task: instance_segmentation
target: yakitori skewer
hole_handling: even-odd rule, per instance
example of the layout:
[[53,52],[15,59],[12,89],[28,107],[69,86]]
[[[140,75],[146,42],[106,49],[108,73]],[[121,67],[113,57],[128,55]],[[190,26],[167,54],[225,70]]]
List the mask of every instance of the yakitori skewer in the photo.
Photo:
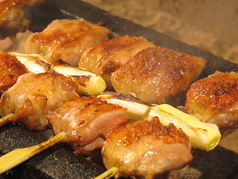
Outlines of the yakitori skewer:
[[[169,161],[166,168],[175,169],[174,166],[179,167],[184,166],[184,164],[191,160],[191,155],[189,152],[189,143],[194,144],[193,140],[197,139],[201,140],[201,145],[192,145],[195,147],[205,150],[212,150],[218,143],[220,138],[220,134],[218,128],[207,127],[198,120],[194,118],[192,118],[188,126],[181,118],[185,118],[185,122],[191,116],[184,116],[180,114],[172,107],[167,107],[163,105],[157,105],[162,108],[159,110],[152,109],[153,106],[149,106],[151,113],[145,109],[145,114],[141,114],[141,116],[147,116],[149,120],[139,120],[133,124],[137,124],[136,126],[132,126],[132,132],[125,132],[127,134],[134,136],[134,138],[133,137],[126,140],[128,136],[123,134],[124,132],[115,132],[120,129],[127,128],[124,126],[128,126],[131,124],[126,124],[117,129],[110,130],[110,131],[106,138],[108,138],[109,144],[105,147],[107,140],[102,144],[103,150],[103,154],[107,161],[111,159],[112,155],[114,158],[118,153],[116,150],[122,151],[120,150],[125,147],[123,144],[133,143],[131,139],[139,140],[143,137],[141,144],[142,146],[146,146],[155,145],[156,141],[150,134],[157,137],[160,136],[163,138],[168,138],[168,140],[159,142],[158,146],[154,146],[158,151],[162,147],[164,151],[162,153],[166,151],[168,155],[164,156],[163,160],[168,161],[175,160],[176,165],[170,165]],[[74,135],[70,135],[64,139],[64,142],[70,143],[75,151],[74,154],[84,154],[88,152],[88,149],[92,149],[92,147],[98,146],[98,142],[94,143],[98,140],[93,140],[92,144],[85,143],[86,138],[94,138],[94,133],[98,133],[99,141],[100,146],[101,133],[110,128],[108,126],[108,122],[113,122],[113,120],[103,120],[104,122],[102,126],[102,118],[98,118],[98,120],[94,121],[91,125],[85,128],[85,127],[88,122],[88,118],[92,118],[86,114],[90,111],[89,109],[79,108],[77,104],[83,103],[86,99],[84,96],[85,99],[81,98],[80,100],[77,99],[66,104],[58,108],[50,114],[48,118],[52,125],[53,130],[56,134],[68,129],[68,133]],[[167,125],[170,127],[163,127],[162,123],[156,122],[157,119],[155,119],[151,116],[156,116],[163,117],[163,121],[167,121],[171,120],[171,123],[175,122],[174,126],[181,123],[178,128],[181,126],[185,128],[177,130],[172,124]],[[123,150],[127,152],[126,156],[136,156],[141,147],[137,147],[126,149]],[[115,138],[119,139],[120,144],[120,141],[122,146],[116,144],[114,149],[109,149]],[[152,176],[157,172],[163,172],[164,170],[157,169],[154,173],[150,171],[145,173]],[[188,135],[181,131],[186,128],[190,128],[195,133],[189,133],[190,130],[186,130]],[[121,161],[117,157],[117,161],[125,162],[129,161],[122,159],[126,153],[120,155]],[[106,163],[109,170],[112,166],[118,168],[118,165],[110,164]],[[198,134],[200,130],[204,130],[204,132],[196,138],[192,136]],[[131,105],[125,105],[128,110],[133,111],[129,106]],[[178,145],[177,150],[172,149],[174,145]],[[115,133],[121,133],[119,136],[113,137]],[[175,144],[169,146],[171,143],[175,138]],[[173,140],[169,139],[171,135],[177,136],[172,138]],[[82,129],[77,129],[76,125],[77,126],[82,126]],[[149,139],[149,144],[143,143]],[[180,141],[185,141],[185,144],[180,144]],[[142,130],[145,125],[150,126]],[[167,131],[161,134],[159,131]],[[131,154],[134,150],[136,150],[135,154]],[[149,157],[153,151],[152,151],[148,153]],[[140,173],[136,173],[134,174],[144,175]],[[99,98],[103,99],[102,94]],[[155,130],[146,130],[152,128]],[[151,155],[157,155],[156,152]],[[173,156],[172,159],[167,156]],[[210,134],[214,132],[214,136]],[[124,172],[120,170],[120,174]],[[164,144],[165,141],[165,146],[160,146]],[[135,175],[133,174],[127,174],[128,175]],[[120,101],[120,99],[114,101]],[[131,103],[128,100],[127,103]],[[109,100],[112,102],[114,100]],[[126,103],[126,99],[124,102]],[[148,136],[142,135],[144,134]],[[157,139],[161,139],[160,137]],[[151,138],[154,140],[150,140]]]
[[39,73],[43,73],[52,70],[56,71],[58,73],[62,74],[67,77],[68,77],[72,80],[77,84],[76,88],[77,92],[81,95],[98,95],[106,89],[106,84],[102,77],[96,74],[84,69],[81,69],[77,67],[73,67],[68,64],[60,59],[55,61],[54,63],[50,63],[46,61],[43,57],[38,54],[25,54],[14,52],[10,52],[8,53],[16,57],[21,63],[25,65],[28,71],[28,72]]
[[[54,76],[59,76],[59,74],[63,74],[65,77],[61,76],[62,82],[61,84],[65,83],[63,88],[67,88],[66,85],[73,87],[70,87],[76,91],[74,92],[79,94],[77,95],[98,95],[106,89],[106,84],[102,77],[91,72],[74,67],[72,67],[66,63],[60,60],[54,63],[55,64],[50,64],[43,59],[40,55],[34,54],[22,54],[14,52],[6,53],[2,52],[0,58],[6,61],[6,57],[11,58],[11,63],[13,63],[13,58],[17,62],[24,64],[27,70],[26,69],[25,73],[18,77],[18,79],[13,82],[12,86],[6,86],[10,83],[8,81],[6,82],[6,77],[12,76],[12,72],[11,75],[8,69],[4,70],[6,71],[0,76],[0,78],[5,80],[2,84],[6,83],[5,86],[1,86],[2,92],[4,97],[6,92],[7,94],[9,89],[10,91],[18,86],[21,86],[19,91],[24,95],[28,95],[25,92],[29,89],[34,89],[33,87],[34,85],[31,78],[28,80],[26,76],[30,74],[33,76],[37,76],[42,79],[43,79],[44,74],[50,73],[52,74],[55,72]],[[10,112],[11,113],[15,111],[9,112],[5,112],[1,111],[3,117],[0,121],[0,126],[4,125],[14,119],[14,115],[11,115],[4,117],[6,115]],[[40,84],[38,89],[44,90],[41,86],[44,86],[43,82],[44,83],[52,78],[50,76],[49,79],[42,80],[39,79],[39,83],[41,81],[41,85]],[[49,94],[45,96],[45,99],[53,99],[50,97],[55,95],[57,101],[59,94],[58,96],[54,91],[54,95]],[[54,84],[54,80],[47,86],[46,84],[44,89],[48,88]],[[62,92],[61,96],[71,96],[72,99],[72,96],[66,92],[63,94]],[[30,86],[27,88],[25,88],[25,85],[19,83],[26,83]],[[40,95],[42,94],[39,90],[38,94]],[[4,100],[2,96],[1,104]],[[4,62],[5,66],[9,65],[9,63],[5,64]],[[38,84],[38,80],[34,82]],[[35,90],[37,91],[37,87],[36,85]],[[12,68],[16,70],[16,67]],[[63,85],[59,85],[57,88]],[[68,79],[64,78],[67,77]]]
[[[92,97],[79,97],[74,100],[67,103],[61,107],[59,107],[57,111],[52,111],[49,122],[50,121],[51,125],[55,130],[56,137],[53,138],[42,144],[28,148],[16,150],[5,155],[0,159],[0,168],[2,172],[15,166],[31,157],[35,155],[49,146],[51,146],[60,141],[62,142],[66,142],[72,145],[73,149],[79,153],[86,153],[102,147],[104,139],[108,132],[125,124],[129,122],[129,118],[126,114],[124,108],[120,106],[108,103],[96,97],[90,96]],[[69,119],[71,119],[71,123],[63,125],[62,126],[60,121],[57,121],[57,117],[63,114],[70,114]],[[24,122],[25,126],[29,128],[33,127],[30,124],[28,125]],[[63,132],[57,132],[58,127],[60,131],[63,127]],[[65,118],[63,118],[63,123],[65,122]],[[73,108],[73,113],[71,109],[71,108]],[[76,141],[73,139],[76,138]],[[101,126],[105,126],[104,128]]]

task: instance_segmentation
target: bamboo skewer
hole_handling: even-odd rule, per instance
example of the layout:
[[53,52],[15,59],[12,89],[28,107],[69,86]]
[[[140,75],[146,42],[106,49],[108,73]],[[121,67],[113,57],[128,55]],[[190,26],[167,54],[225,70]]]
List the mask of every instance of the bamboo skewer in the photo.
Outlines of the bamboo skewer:
[[93,179],[111,179],[109,178],[113,177],[117,174],[118,170],[118,168],[114,167],[113,167],[109,169],[100,175]]
[[1,118],[0,119],[0,127],[12,121],[13,117],[14,117],[14,113],[11,113]]
[[59,142],[64,138],[65,134],[66,133],[62,132],[53,137],[37,145],[30,147],[16,149],[0,157],[0,174],[12,168],[25,161],[39,153],[48,148],[54,145]]

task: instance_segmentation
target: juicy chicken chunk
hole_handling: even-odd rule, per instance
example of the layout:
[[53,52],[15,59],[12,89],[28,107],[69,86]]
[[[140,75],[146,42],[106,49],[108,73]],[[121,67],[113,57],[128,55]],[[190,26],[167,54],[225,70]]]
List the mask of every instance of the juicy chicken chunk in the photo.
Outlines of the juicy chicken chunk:
[[30,22],[26,9],[28,6],[32,6],[36,4],[44,2],[44,0],[1,0],[0,3],[0,39],[3,39],[9,36],[14,36],[19,32],[23,32],[27,30]]
[[0,93],[2,93],[8,89],[13,85],[15,84],[18,78],[18,77],[27,72],[27,70],[23,64],[14,56],[0,51]]
[[117,37],[102,43],[86,51],[85,51],[80,60],[78,65],[80,68],[84,68],[99,75],[103,77],[107,84],[107,89],[111,91],[112,87],[110,80],[110,74],[115,71],[120,67],[122,66],[129,60],[137,53],[143,49],[150,47],[155,47],[155,45],[142,37],[141,37],[140,37],[118,36],[120,37]]
[[189,139],[181,129],[177,129],[172,123],[167,126],[162,125],[155,116],[150,122],[146,120],[142,120],[132,123],[126,125],[116,130],[111,131],[108,135],[102,150],[103,160],[104,163],[107,168],[108,169],[112,167],[117,167],[119,170],[118,176],[122,176],[126,177],[135,176],[152,178],[156,175],[170,170],[179,169],[183,167],[190,162],[193,158],[190,151],[190,146]]
[[48,72],[44,73],[37,74],[31,73],[27,73],[19,77],[16,83],[8,90],[3,93],[1,97],[0,106],[0,112],[2,117],[10,113],[15,113],[13,121],[22,125],[26,127],[31,130],[43,130],[49,128],[50,126],[46,116],[49,112],[54,110],[58,107],[71,100],[75,99],[78,95],[75,91],[75,83],[68,78],[60,74]]
[[217,72],[205,78],[199,80],[192,84],[190,88],[187,93],[186,105],[186,109],[189,114],[196,115],[201,121],[206,122],[214,123],[220,128],[238,128],[238,95],[237,97],[238,91],[238,73],[232,72],[228,73]]
[[26,53],[30,53],[41,54],[47,61],[51,63],[57,61],[55,60],[61,59],[66,62],[73,66],[77,66],[81,56],[83,52],[89,48],[93,47],[104,41],[108,40],[108,35],[110,32],[110,30],[102,26],[93,24],[80,19],[72,20],[63,19],[59,20],[55,20],[50,23],[42,32],[32,34],[28,39],[25,44],[25,49]]
[[203,58],[195,57],[168,49],[160,47],[153,47],[142,50],[138,53],[122,67],[116,71],[111,75],[111,81],[114,88],[117,93],[123,93],[132,92],[139,98],[146,102],[157,102],[158,104],[165,103],[170,103],[177,104],[182,95],[181,94],[185,93],[190,86],[192,82],[194,82],[200,74],[206,65],[207,61]]
[[109,131],[110,131],[128,123],[130,118],[125,114],[125,109],[117,105],[111,104],[96,97],[91,96],[89,97],[81,97],[74,100],[60,107],[54,111],[49,114],[48,119],[52,126],[54,133],[57,134],[61,132],[65,132],[66,136],[63,142],[70,144],[75,151],[75,154],[88,154],[95,149],[102,148],[105,138]]

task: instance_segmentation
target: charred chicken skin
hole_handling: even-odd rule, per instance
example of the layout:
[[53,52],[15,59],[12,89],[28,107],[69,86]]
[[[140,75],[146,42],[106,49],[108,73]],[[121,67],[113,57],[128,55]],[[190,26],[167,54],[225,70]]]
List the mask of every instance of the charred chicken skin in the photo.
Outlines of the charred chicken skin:
[[190,151],[190,146],[188,138],[181,129],[178,129],[172,124],[165,126],[160,123],[158,118],[154,117],[150,122],[146,120],[142,120],[122,126],[121,128],[111,131],[108,135],[106,139],[102,150],[103,160],[105,165],[108,169],[112,167],[116,167],[120,170],[117,177],[128,177],[132,176],[153,178],[156,175],[170,170],[182,168],[191,161],[193,157]]
[[65,131],[66,135],[63,141],[71,145],[77,155],[80,154],[88,154],[94,150],[102,147],[106,136],[110,131],[128,123],[130,118],[126,114],[125,109],[117,105],[111,104],[96,97],[91,96],[89,97],[81,97],[74,100],[63,105],[52,112],[48,115],[48,119],[52,126],[54,133],[57,134]]
[[32,34],[28,39],[25,44],[25,52],[29,54],[34,53],[43,55],[43,56],[48,62],[52,63],[59,59],[61,59],[66,62],[73,66],[77,66],[83,52],[89,48],[93,47],[104,41],[108,40],[108,35],[110,32],[110,30],[102,26],[93,24],[80,19],[72,20],[62,19],[60,20],[55,20],[50,23],[42,32]]
[[197,57],[192,56],[161,47],[153,47],[142,50],[138,53],[122,67],[116,71],[112,73],[111,77],[111,81],[114,88],[117,93],[123,93],[132,92],[139,98],[146,102],[155,102],[159,104],[164,103],[170,103],[176,101],[175,98],[186,92],[190,86],[197,78],[205,67],[207,62],[205,59]]
[[54,110],[58,107],[71,100],[75,99],[78,95],[75,91],[75,83],[71,80],[63,75],[52,72],[48,72],[44,73],[37,74],[31,73],[27,73],[19,77],[16,83],[8,90],[3,93],[0,100],[0,113],[2,117],[11,113],[15,113],[13,121],[22,125],[26,127],[31,130],[44,130],[50,127],[48,120],[47,121],[46,116],[49,112]]
[[196,116],[202,121],[216,124],[220,129],[234,128],[238,128],[238,95],[237,97],[238,91],[238,73],[232,72],[228,73],[217,72],[205,78],[199,80],[193,83],[187,93],[186,104],[186,109],[188,113]]
[[27,7],[36,5],[36,4],[44,2],[44,0],[1,0],[0,3],[0,39],[3,39],[9,36],[14,36],[19,32],[24,32],[28,29],[30,21],[29,16],[29,14],[27,14]]
[[119,37],[114,38],[107,41],[103,42],[96,46],[84,52],[78,64],[79,68],[84,68],[99,75],[103,77],[107,84],[107,88],[108,90],[112,90],[113,89],[110,81],[110,74],[115,71],[122,66],[129,60],[137,53],[143,49],[150,47],[155,47],[155,45],[142,37],[119,36]]
[[14,56],[0,51],[0,93],[2,93],[7,90],[13,85],[15,84],[19,76],[27,72],[27,70],[23,64]]

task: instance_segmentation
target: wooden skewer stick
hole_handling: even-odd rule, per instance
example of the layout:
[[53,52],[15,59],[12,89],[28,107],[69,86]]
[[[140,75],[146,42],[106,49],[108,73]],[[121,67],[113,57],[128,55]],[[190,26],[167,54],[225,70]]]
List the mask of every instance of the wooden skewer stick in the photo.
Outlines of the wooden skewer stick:
[[27,160],[37,154],[50,147],[59,142],[64,138],[65,134],[66,133],[62,132],[53,137],[37,145],[30,147],[16,149],[8,153],[1,157],[0,158],[0,174],[10,169]]
[[12,121],[13,117],[14,117],[14,113],[11,113],[1,118],[0,119],[0,127]]
[[118,170],[118,168],[114,167],[113,167],[109,169],[105,172],[93,179],[109,179],[117,174]]

